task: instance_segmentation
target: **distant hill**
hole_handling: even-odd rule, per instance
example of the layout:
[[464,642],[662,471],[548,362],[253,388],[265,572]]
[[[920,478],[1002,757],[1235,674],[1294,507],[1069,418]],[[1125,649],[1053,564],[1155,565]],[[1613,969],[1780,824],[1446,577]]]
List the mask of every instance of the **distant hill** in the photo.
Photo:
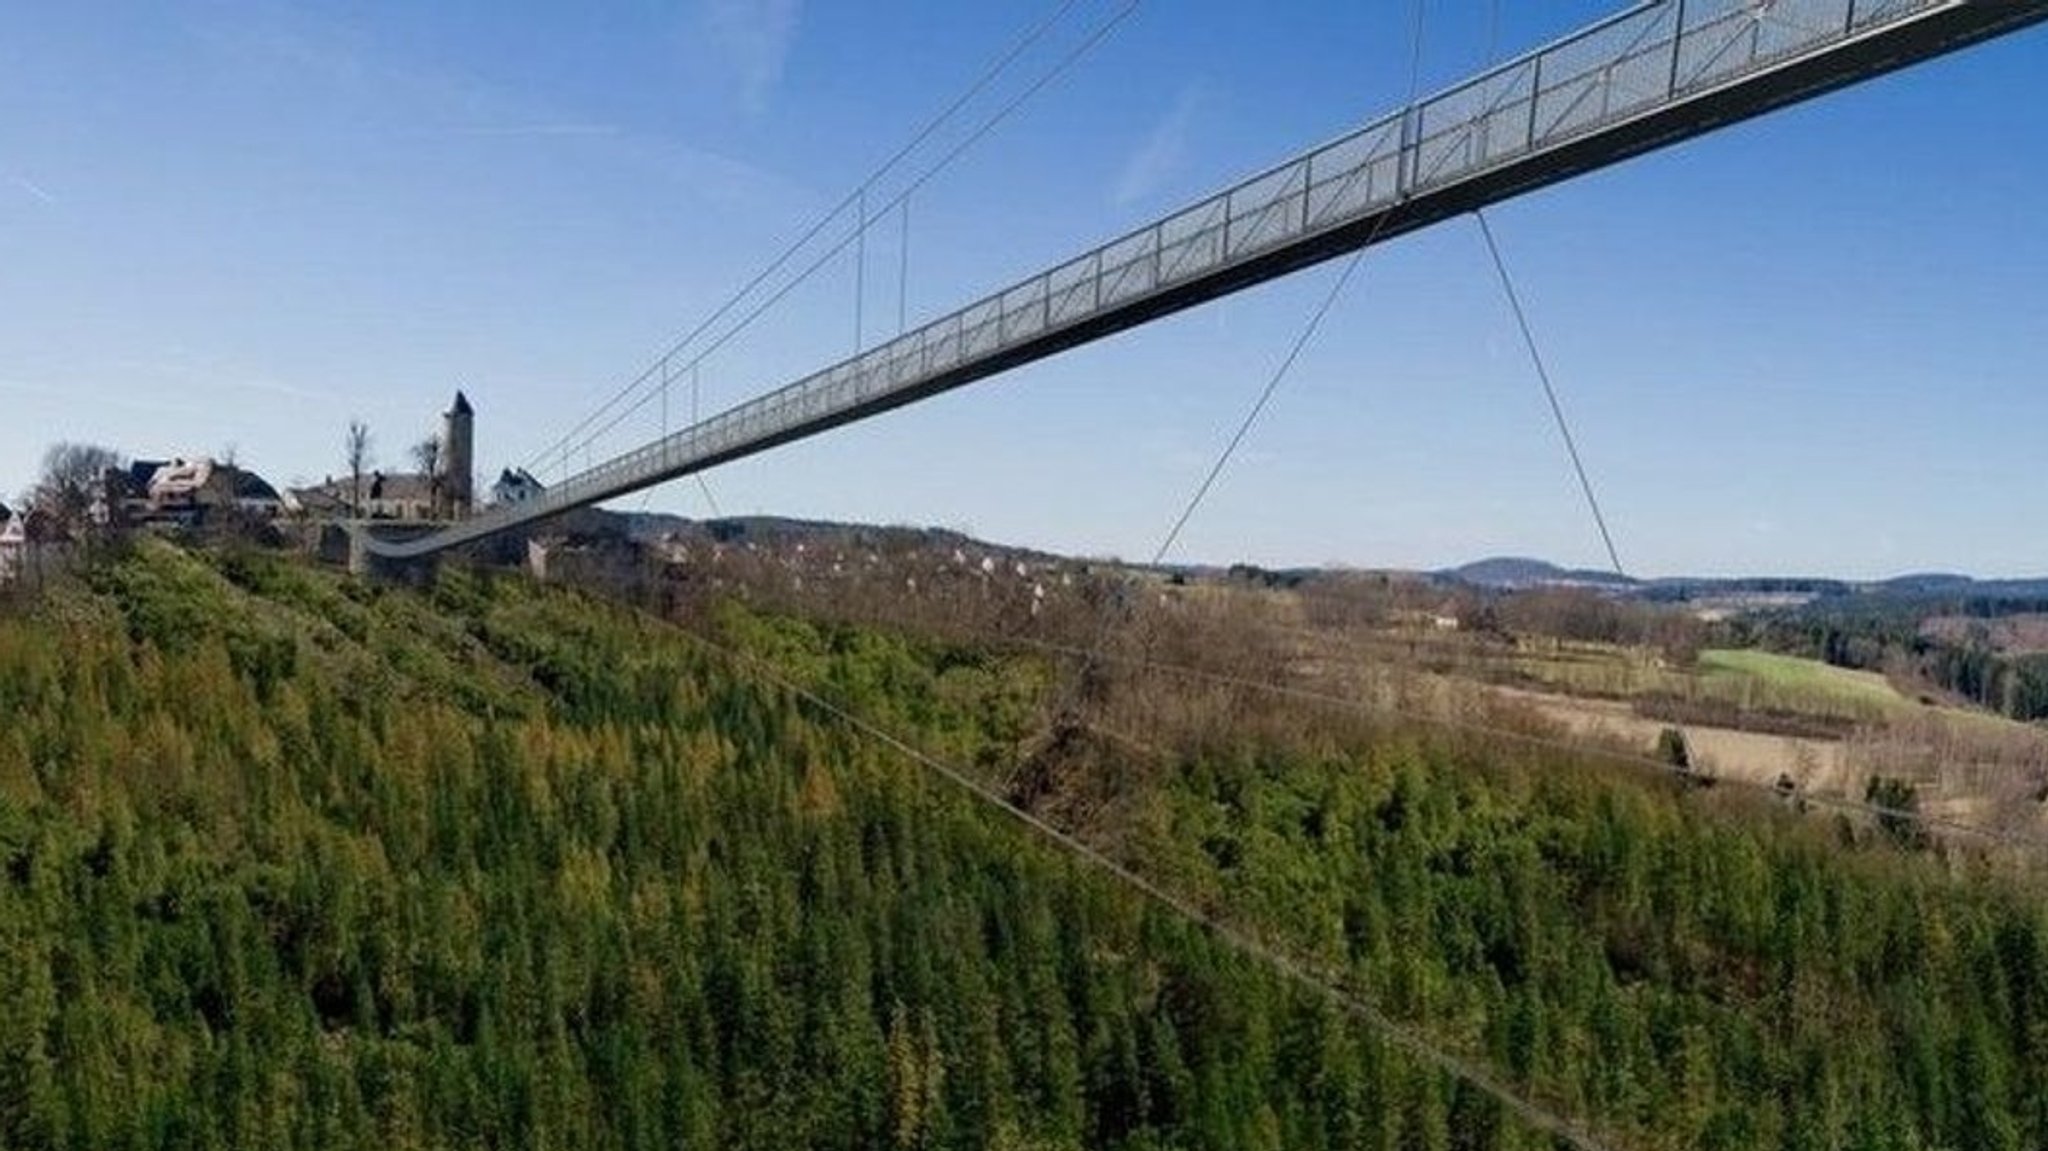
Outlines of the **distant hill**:
[[1970,576],[1956,573],[1909,573],[1883,580],[1875,588],[1890,593],[1912,595],[1945,595],[1968,590],[1978,582]]
[[1626,596],[1662,602],[1689,602],[1727,598],[1756,600],[1755,607],[1777,607],[1879,600],[1892,604],[2026,604],[2048,600],[2048,578],[1981,580],[1966,574],[1941,572],[1910,573],[1872,582],[1810,576],[1666,577],[1641,580],[1598,570],[1564,568],[1544,560],[1526,557],[1492,557],[1430,574],[1434,578],[1494,591],[1513,591],[1549,587],[1588,587]]
[[752,545],[767,551],[837,548],[920,553],[927,555],[961,555],[1008,564],[1022,562],[1035,566],[1114,569],[1128,566],[1117,560],[1055,554],[1038,549],[981,539],[952,528],[891,524],[847,523],[772,516],[741,516],[699,520],[662,513],[619,513],[615,515],[628,538],[642,544],[706,539],[729,545]]
[[1613,572],[1584,569],[1566,569],[1547,561],[1524,557],[1492,557],[1436,573],[1439,577],[1483,588],[1510,590],[1550,586],[1590,586],[1616,588],[1634,588],[1641,582]]
[[2028,578],[1981,580],[1969,576],[1938,574],[1900,576],[1871,586],[1869,590],[1898,598],[1955,601],[1976,599],[1991,601],[2048,599],[2048,578]]
[[[1533,556],[1494,556],[1447,569],[1413,573],[1425,578],[1496,592],[1563,587],[1591,588],[1608,594],[1674,604],[1730,598],[1753,609],[1835,604],[1869,597],[1895,604],[1937,603],[1954,604],[2048,601],[2048,577],[1983,580],[1959,572],[1918,572],[1867,582],[1826,577],[1767,575],[1723,577],[1676,576],[1638,579],[1603,570],[1565,567]],[[1039,562],[1071,561],[1087,564],[1104,562],[979,539],[950,528],[834,522],[772,516],[740,516],[701,520],[668,514],[592,512],[580,526],[648,543],[671,539],[707,538],[729,544],[752,543],[771,550],[801,544],[849,547],[886,545]],[[1180,564],[1163,569],[1189,579],[1262,579],[1272,586],[1300,586],[1330,573],[1318,568],[1265,569],[1244,564]],[[1108,561],[1110,567],[1141,567]]]
[[674,538],[706,537],[723,543],[752,542],[770,545],[805,542],[849,544],[894,540],[915,543],[924,547],[973,547],[981,551],[1048,559],[1061,558],[1023,548],[977,540],[961,532],[948,528],[832,522],[773,516],[740,516],[698,520],[662,513],[620,513],[628,538],[643,542]]

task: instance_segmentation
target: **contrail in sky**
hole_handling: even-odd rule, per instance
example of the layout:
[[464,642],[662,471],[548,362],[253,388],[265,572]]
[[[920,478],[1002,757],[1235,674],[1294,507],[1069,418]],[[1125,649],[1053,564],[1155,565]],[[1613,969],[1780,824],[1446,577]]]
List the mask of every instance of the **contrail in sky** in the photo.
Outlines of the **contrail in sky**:
[[13,183],[27,193],[46,205],[54,205],[58,203],[57,197],[27,177],[14,173],[10,178]]

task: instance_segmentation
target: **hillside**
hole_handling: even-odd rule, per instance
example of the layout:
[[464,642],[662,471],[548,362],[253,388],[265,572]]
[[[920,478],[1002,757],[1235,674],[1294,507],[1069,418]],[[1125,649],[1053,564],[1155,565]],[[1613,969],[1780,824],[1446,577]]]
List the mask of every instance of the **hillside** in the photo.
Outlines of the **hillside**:
[[519,579],[448,573],[423,592],[366,588],[267,554],[203,556],[152,544],[0,628],[0,1147],[1154,1147],[1551,1147],[1550,1138],[1308,991],[1072,858],[762,676],[764,665],[979,778],[1508,1085],[1626,1147],[2039,1147],[2048,1132],[2048,913],[2032,878],[1961,849],[1913,850],[1913,841],[1542,749],[1360,722],[1199,686],[1116,680],[1097,688],[1156,718],[1140,738],[1097,727],[1044,729],[1059,669],[1040,658],[717,605],[682,622],[718,638],[710,648],[676,624]]
[[[216,566],[154,546],[33,619],[0,621],[0,945],[9,975],[0,1004],[0,1140],[6,1147],[337,1146],[1119,1146],[1145,1131],[1196,1133],[1209,1145],[1277,1146],[1321,1109],[1319,1083],[1378,1061],[1314,1005],[959,803],[718,664],[700,648],[631,614],[512,583],[447,581],[430,596],[372,592],[259,555]],[[934,721],[969,739],[984,720],[941,712]],[[1276,1049],[1272,1036],[1329,1034],[1306,1051]],[[1401,1094],[1437,1090],[1423,1075]]]
[[1543,560],[1519,557],[1494,557],[1468,563],[1437,574],[1443,578],[1480,587],[1500,589],[1518,589],[1562,585],[1623,588],[1632,588],[1639,582],[1614,572],[1578,569],[1568,570]]

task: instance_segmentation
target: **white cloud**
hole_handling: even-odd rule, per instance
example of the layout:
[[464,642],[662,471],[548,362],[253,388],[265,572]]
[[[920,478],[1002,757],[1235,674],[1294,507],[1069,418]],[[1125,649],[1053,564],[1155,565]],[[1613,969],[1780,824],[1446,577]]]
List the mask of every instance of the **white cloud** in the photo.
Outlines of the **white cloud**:
[[1198,90],[1190,86],[1181,91],[1168,111],[1127,159],[1112,186],[1111,199],[1119,207],[1130,205],[1156,194],[1180,167],[1187,149],[1188,138],[1200,101]]
[[737,81],[741,103],[750,111],[761,111],[780,82],[797,33],[801,14],[801,0],[703,0],[702,22],[714,48]]
[[15,173],[9,178],[14,185],[46,206],[55,206],[58,202],[57,197],[29,178]]

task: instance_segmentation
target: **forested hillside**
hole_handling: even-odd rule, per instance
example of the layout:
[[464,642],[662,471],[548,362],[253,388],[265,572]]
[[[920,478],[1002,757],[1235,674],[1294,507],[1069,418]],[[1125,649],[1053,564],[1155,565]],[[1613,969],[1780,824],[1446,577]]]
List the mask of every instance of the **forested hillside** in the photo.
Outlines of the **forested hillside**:
[[[277,1147],[1536,1148],[1552,1139],[1338,1011],[695,640],[677,625],[513,578],[447,573],[427,592],[369,588],[268,555],[200,556],[153,543],[0,622],[0,1148]],[[1031,659],[723,608],[689,624],[1064,820],[1117,857],[1626,1148],[2016,1148],[2048,1145],[2048,918],[2033,881],[1817,819],[1547,754],[1284,715],[1145,751],[1080,737],[1050,753],[1036,738],[1053,669]]]

